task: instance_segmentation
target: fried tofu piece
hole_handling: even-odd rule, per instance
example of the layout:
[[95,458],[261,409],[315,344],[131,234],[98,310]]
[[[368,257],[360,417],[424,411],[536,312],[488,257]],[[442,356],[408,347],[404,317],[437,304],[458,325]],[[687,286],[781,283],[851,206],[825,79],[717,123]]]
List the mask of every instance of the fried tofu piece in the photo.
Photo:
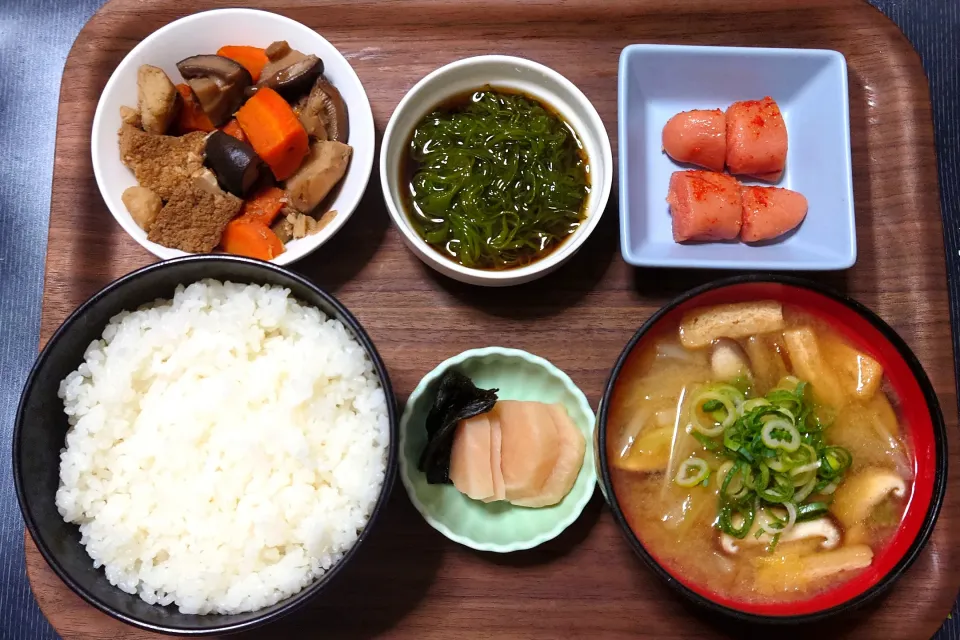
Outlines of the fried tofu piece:
[[151,190],[138,186],[127,188],[123,193],[121,199],[137,225],[148,233],[163,206],[161,199]]
[[138,110],[127,106],[120,106],[119,111],[122,123],[138,128],[142,127],[141,115]]
[[141,117],[142,125],[144,130],[151,133],[162,134],[166,132],[177,113],[180,107],[180,96],[172,82],[163,70],[151,65],[141,65],[138,70],[137,83],[138,107]]
[[742,343],[749,359],[751,369],[754,375],[753,379],[756,391],[761,394],[765,394],[779,383],[781,379],[789,374],[787,367],[782,355],[782,336],[775,334],[763,334],[750,337]]
[[840,383],[848,395],[864,400],[868,400],[874,396],[879,389],[883,378],[883,367],[877,360],[831,336],[826,338],[822,341],[827,362],[835,370]]
[[224,230],[228,222],[239,214],[243,203],[239,198],[224,192],[217,194],[200,187],[193,181],[188,181],[176,189],[158,215],[148,235],[149,240],[163,246],[193,253],[203,253],[212,251],[219,243]]
[[336,141],[316,141],[311,145],[310,152],[300,167],[285,182],[286,193],[289,203],[297,210],[304,213],[311,213],[333,189],[346,173],[352,153],[352,147]]
[[684,315],[680,325],[680,339],[683,346],[692,349],[705,347],[719,338],[743,338],[751,335],[783,330],[784,325],[782,305],[775,301],[757,301],[717,305],[696,310]]
[[140,186],[150,189],[166,202],[178,187],[203,169],[203,156],[205,145],[206,133],[196,132],[177,137],[147,133],[125,123],[119,131],[119,143],[122,162],[132,170]]
[[840,408],[845,404],[847,399],[843,386],[833,369],[824,361],[817,337],[813,330],[807,327],[802,327],[784,331],[783,335],[793,370],[797,377],[810,383],[818,399],[836,409]]

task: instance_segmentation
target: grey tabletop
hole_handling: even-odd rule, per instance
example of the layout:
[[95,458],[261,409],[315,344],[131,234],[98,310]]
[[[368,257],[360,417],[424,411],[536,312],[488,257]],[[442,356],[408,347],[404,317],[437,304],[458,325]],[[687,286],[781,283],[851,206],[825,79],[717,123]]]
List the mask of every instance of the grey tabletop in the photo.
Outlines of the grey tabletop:
[[[59,88],[64,62],[77,33],[103,2],[99,0],[0,0],[0,225],[0,469],[0,608],[0,640],[57,638],[34,602],[25,574],[22,523],[9,470],[13,417],[23,382],[37,352]],[[939,161],[939,173],[949,274],[955,354],[958,342],[960,315],[960,0],[870,0],[901,27],[921,55],[931,86]],[[957,606],[936,637],[940,640],[960,638],[960,619]]]

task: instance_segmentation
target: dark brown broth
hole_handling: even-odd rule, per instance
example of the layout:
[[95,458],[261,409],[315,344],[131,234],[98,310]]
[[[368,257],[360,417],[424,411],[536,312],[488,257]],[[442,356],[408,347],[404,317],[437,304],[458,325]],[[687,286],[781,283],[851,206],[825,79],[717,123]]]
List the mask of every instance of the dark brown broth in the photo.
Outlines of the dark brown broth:
[[[410,151],[416,129],[427,115],[438,111],[455,112],[463,109],[473,101],[473,96],[480,91],[491,91],[504,94],[521,96],[538,104],[564,124],[574,137],[585,170],[588,189],[592,186],[589,160],[579,135],[566,118],[551,104],[531,94],[516,89],[491,85],[486,85],[477,88],[457,93],[439,102],[426,111],[406,137],[404,146],[405,152],[401,155],[398,168],[401,193],[401,201],[407,218],[413,223],[414,211],[418,208],[413,199],[413,177],[422,166],[412,158]],[[560,241],[551,243],[541,250],[531,255],[523,263],[503,268],[487,268],[481,270],[507,271],[524,267],[549,256],[565,244],[573,234],[573,232]],[[432,249],[445,258],[455,263],[460,264],[456,256],[427,242]],[[583,201],[580,213],[581,222],[585,219],[590,197],[589,192]]]

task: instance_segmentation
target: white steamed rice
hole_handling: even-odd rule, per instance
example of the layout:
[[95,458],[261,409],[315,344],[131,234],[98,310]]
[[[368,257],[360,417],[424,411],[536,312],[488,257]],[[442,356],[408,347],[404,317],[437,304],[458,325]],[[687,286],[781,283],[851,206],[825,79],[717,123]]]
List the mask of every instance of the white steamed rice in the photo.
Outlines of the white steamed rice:
[[183,613],[236,613],[261,609],[298,592],[331,567],[354,544],[371,513],[384,479],[389,431],[385,397],[372,364],[363,349],[340,322],[294,300],[286,288],[204,281],[178,288],[172,300],[117,315],[85,352],[85,361],[61,383],[59,392],[71,425],[61,459],[57,507],[66,521],[79,524],[85,549],[112,584],[151,603],[176,604]]

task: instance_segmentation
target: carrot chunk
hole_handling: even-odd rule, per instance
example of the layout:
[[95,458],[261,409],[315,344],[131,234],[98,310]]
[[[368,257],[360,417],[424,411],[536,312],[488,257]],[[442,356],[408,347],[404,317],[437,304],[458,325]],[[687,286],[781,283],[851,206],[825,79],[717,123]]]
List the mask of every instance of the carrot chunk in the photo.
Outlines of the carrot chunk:
[[221,131],[243,142],[247,142],[247,138],[235,117],[225,125],[219,128]]
[[258,82],[260,76],[263,68],[269,61],[264,49],[252,46],[236,45],[227,45],[222,47],[217,51],[217,55],[231,59],[243,66],[250,74],[254,83]]
[[221,239],[221,248],[228,253],[266,260],[270,260],[284,252],[284,244],[271,229],[261,221],[244,216],[228,222]]
[[194,131],[210,132],[216,129],[210,119],[203,110],[189,85],[182,83],[175,86],[182,99],[183,105],[179,112],[177,122],[176,128],[178,135],[183,135]]
[[249,142],[260,157],[270,168],[277,180],[284,180],[292,175],[303,161],[309,150],[309,141],[307,133],[289,104],[274,90],[267,88],[262,88],[237,111],[236,118],[247,137]]
[[268,226],[271,225],[283,206],[286,202],[286,193],[281,189],[274,186],[267,186],[256,191],[245,201],[242,213],[244,217],[258,220]]

